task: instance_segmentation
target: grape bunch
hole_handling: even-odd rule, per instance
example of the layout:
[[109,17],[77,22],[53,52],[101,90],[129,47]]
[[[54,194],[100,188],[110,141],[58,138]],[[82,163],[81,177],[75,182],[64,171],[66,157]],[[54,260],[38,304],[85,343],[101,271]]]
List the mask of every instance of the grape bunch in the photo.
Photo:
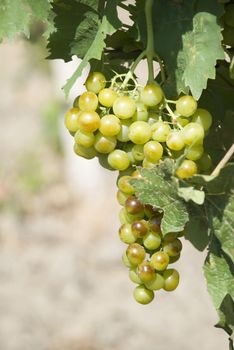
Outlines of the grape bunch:
[[131,74],[115,75],[108,85],[105,76],[99,72],[92,72],[88,77],[85,84],[87,91],[76,98],[71,109],[65,114],[65,126],[74,138],[74,150],[76,154],[87,159],[97,157],[101,165],[107,169],[119,171],[117,199],[121,206],[119,237],[128,247],[123,256],[124,264],[128,266],[130,279],[139,285],[134,289],[134,297],[139,303],[146,304],[153,300],[155,290],[162,289],[172,292],[179,284],[179,273],[173,268],[167,267],[179,259],[182,245],[178,237],[183,236],[183,232],[177,233],[170,233],[163,237],[161,231],[161,221],[164,213],[151,206],[142,204],[136,196],[134,189],[129,180],[141,176],[134,166],[141,166],[145,168],[151,168],[155,167],[166,158],[183,158],[176,170],[176,176],[180,179],[185,180],[199,172],[207,172],[212,164],[209,154],[204,152],[203,141],[212,123],[212,116],[206,109],[198,108],[197,102],[192,96],[186,95],[180,97],[176,100],[167,100],[160,86],[153,84],[148,84],[142,88]]

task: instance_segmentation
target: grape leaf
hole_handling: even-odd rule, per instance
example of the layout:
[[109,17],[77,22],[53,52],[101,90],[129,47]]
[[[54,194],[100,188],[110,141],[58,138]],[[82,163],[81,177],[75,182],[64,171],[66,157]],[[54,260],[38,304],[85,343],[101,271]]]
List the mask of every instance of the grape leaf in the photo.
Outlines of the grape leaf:
[[34,17],[39,20],[44,21],[46,21],[51,8],[51,3],[50,5],[51,0],[36,0],[38,1],[32,0],[27,0],[27,2],[30,6]]
[[163,235],[167,234],[169,232],[178,232],[183,230],[186,222],[188,221],[188,215],[184,201],[177,194],[178,189],[176,180],[172,176],[174,168],[174,164],[172,160],[166,159],[162,164],[152,169],[140,169],[140,172],[143,177],[142,179],[134,179],[130,181],[135,188],[137,197],[145,204],[149,204],[164,211],[161,227]]
[[191,200],[192,201],[197,204],[200,205],[204,203],[205,195],[204,191],[194,189],[194,187],[190,186],[188,187],[179,187],[178,191],[178,195],[182,198],[187,202]]

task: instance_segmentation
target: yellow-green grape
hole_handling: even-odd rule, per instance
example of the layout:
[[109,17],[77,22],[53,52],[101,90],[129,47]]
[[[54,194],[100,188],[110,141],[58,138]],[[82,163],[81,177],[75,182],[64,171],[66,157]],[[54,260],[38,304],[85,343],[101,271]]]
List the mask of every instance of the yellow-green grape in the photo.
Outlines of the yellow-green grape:
[[127,251],[125,251],[122,256],[122,260],[123,264],[127,267],[132,268],[134,267],[133,263],[132,265],[128,258],[126,252]]
[[75,142],[80,145],[85,147],[89,147],[93,146],[95,139],[95,137],[93,133],[81,131],[82,130],[78,130],[75,135],[74,138]]
[[81,131],[88,132],[93,132],[97,130],[99,128],[100,124],[100,118],[98,114],[94,111],[82,111],[84,112],[80,112],[78,120],[78,126]]
[[88,91],[86,92],[85,92],[80,96],[78,101],[78,105],[81,111],[94,111],[97,109],[98,105],[98,99],[97,95],[94,92]]
[[163,275],[164,279],[164,290],[168,291],[172,291],[176,289],[179,283],[179,274],[177,270],[173,269],[169,269],[165,271],[164,271]]
[[155,167],[157,163],[158,165],[159,163],[159,161],[156,163],[149,162],[146,158],[144,158],[142,163],[142,167],[144,168],[151,169]]
[[78,108],[79,98],[81,96],[78,96],[74,99],[73,104],[73,108]]
[[163,148],[161,144],[157,141],[148,141],[144,146],[144,153],[145,157],[149,162],[153,163],[157,163],[157,161],[161,159],[163,154]]
[[161,87],[154,84],[149,84],[145,86],[141,92],[140,97],[141,102],[143,102],[146,106],[153,107],[159,104],[162,100],[164,95],[162,90]]
[[140,220],[144,218],[144,212],[141,212],[137,214],[133,215],[129,214],[125,208],[123,208],[120,210],[119,217],[121,224],[128,223],[132,224],[134,222],[138,220]]
[[122,206],[124,206],[126,200],[128,196],[128,195],[119,190],[118,189],[117,193],[116,197],[117,196],[118,203]]
[[131,124],[129,128],[129,133],[128,135],[131,141],[136,144],[144,144],[148,141],[150,140],[152,132],[151,133],[151,128],[149,124],[143,121],[136,121]]
[[130,263],[134,265],[138,265],[144,261],[146,254],[145,250],[140,244],[136,243],[133,243],[129,245],[127,249],[126,254]]
[[159,114],[149,110],[148,114],[149,112],[148,121],[147,120],[148,124],[152,126],[154,123],[159,121],[160,114],[159,116]]
[[151,266],[149,262],[145,261],[138,265],[137,272],[140,279],[143,283],[145,282],[149,282],[153,280],[154,280],[155,276],[155,271],[153,267]]
[[199,159],[202,155],[204,151],[203,145],[201,144],[195,144],[195,145],[188,147],[185,150],[185,155],[187,159],[195,161]]
[[196,143],[202,143],[204,138],[204,131],[203,127],[200,124],[192,122],[188,124],[183,128],[182,133],[183,140],[186,145],[192,145]]
[[183,127],[189,123],[189,119],[188,118],[178,117],[177,116],[176,120],[178,124],[182,127]]
[[160,271],[164,271],[167,267],[169,263],[169,258],[168,254],[162,251],[161,251],[154,253],[151,257],[151,261],[150,259],[151,264],[155,270]]
[[94,72],[90,73],[86,81],[85,85],[88,91],[91,91],[97,94],[100,90],[105,88],[106,83],[106,79],[104,75],[102,73],[98,72]]
[[104,136],[99,131],[95,137],[94,148],[100,153],[107,154],[113,151],[115,148],[117,142],[115,137],[109,136]]
[[149,250],[154,250],[159,248],[161,244],[161,238],[160,234],[150,231],[144,238],[143,236],[143,243],[146,249],[147,248]]
[[142,282],[137,273],[136,268],[130,268],[129,273],[129,277],[132,282],[137,284],[141,284]]
[[146,282],[144,283],[146,287],[150,290],[158,290],[163,288],[164,286],[164,279],[162,275],[158,273],[157,274],[156,272],[155,277],[152,281],[148,282]]
[[131,181],[132,177],[127,175],[125,175],[118,178],[117,185],[119,189],[120,190],[124,193],[128,195],[132,195],[136,192],[135,191],[134,187],[130,184],[130,179]]
[[125,223],[124,225],[123,223],[119,229],[119,237],[121,241],[127,244],[130,244],[135,242],[136,241],[136,237],[133,235],[131,227],[131,224]]
[[200,170],[203,171],[208,171],[212,166],[212,160],[209,154],[205,153],[203,153],[201,157],[197,162],[197,164]]
[[176,151],[179,151],[183,149],[185,145],[184,142],[182,135],[180,131],[171,131],[168,135],[166,141],[166,143],[169,149]]
[[95,151],[94,147],[90,147],[88,148],[80,145],[76,143],[74,145],[74,152],[78,155],[82,157],[87,159],[91,159],[95,157],[97,154],[96,149]]
[[152,139],[159,142],[166,142],[167,138],[167,137],[171,131],[170,125],[165,122],[160,121],[155,123],[151,125],[152,135]]
[[176,110],[181,116],[188,117],[192,116],[195,112],[197,108],[197,103],[195,99],[192,96],[186,95],[181,97],[176,101]]
[[141,102],[136,102],[136,111],[132,118],[132,121],[147,121],[148,119],[149,114],[147,108],[148,107]]
[[66,128],[71,132],[75,132],[79,129],[79,125],[78,120],[79,120],[80,110],[77,108],[72,108],[65,114],[64,123]]
[[118,134],[117,135],[117,140],[121,142],[128,142],[130,140],[129,135],[129,128],[131,124],[131,121],[127,120],[121,120],[120,130]]
[[114,149],[108,156],[108,162],[111,167],[116,170],[122,171],[127,169],[130,165],[130,161],[127,153],[124,151],[118,149]]
[[144,152],[143,150],[144,146],[142,145],[134,145],[132,149],[132,153],[135,160],[137,161],[141,161],[143,160],[145,156],[144,157]]
[[201,108],[198,108],[196,112],[195,112],[193,116],[192,121],[199,124],[203,127],[204,131],[207,131],[210,127],[212,123],[212,117],[210,113],[206,110]]
[[176,175],[181,179],[186,179],[196,174],[197,174],[198,168],[197,170],[197,166],[195,162],[191,160],[184,160],[181,164],[177,169],[176,171]]
[[180,253],[182,249],[182,245],[181,241],[177,238],[169,240],[167,240],[163,241],[162,248],[163,246],[163,251],[168,254],[169,257],[174,257],[180,254]]
[[104,106],[109,108],[113,106],[114,102],[117,98],[118,97],[117,92],[113,90],[110,88],[105,88],[100,91],[98,97],[100,104]]
[[141,285],[139,286],[137,286],[134,290],[133,295],[136,301],[141,304],[145,305],[150,303],[154,298],[154,293],[153,291],[146,288],[145,286]]
[[112,114],[107,114],[109,115],[106,115],[101,118],[99,130],[104,136],[113,136],[117,135],[120,131],[121,127],[120,125],[120,121],[116,116]]
[[127,96],[120,96],[122,97],[118,97],[114,102],[113,107],[113,111],[116,116],[121,119],[126,119],[131,118],[134,114],[136,110],[136,104],[134,100]]

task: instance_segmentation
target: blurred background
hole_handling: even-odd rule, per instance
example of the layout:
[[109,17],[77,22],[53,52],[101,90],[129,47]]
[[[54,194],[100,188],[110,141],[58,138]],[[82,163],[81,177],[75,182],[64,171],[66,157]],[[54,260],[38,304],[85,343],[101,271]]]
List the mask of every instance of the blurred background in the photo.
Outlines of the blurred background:
[[67,102],[61,88],[76,66],[77,62],[66,64],[61,60],[49,62],[44,59],[47,54],[43,40],[38,40],[36,31],[30,42],[20,38],[14,42],[4,42],[0,46],[0,210],[0,350],[138,350],[143,349],[172,350],[218,350],[227,348],[227,339],[223,331],[212,327],[218,320],[208,295],[202,272],[202,267],[205,254],[198,252],[185,240],[182,257],[176,265],[181,274],[181,283],[174,293],[158,292],[154,301],[149,305],[143,306],[136,303],[132,296],[134,285],[129,279],[127,269],[122,265],[121,256],[125,248],[118,238],[118,215],[119,207],[115,198],[117,173],[101,169],[96,160],[82,160],[73,154],[72,139],[63,126],[63,117],[76,95],[84,90],[83,84],[87,71],[78,82]]

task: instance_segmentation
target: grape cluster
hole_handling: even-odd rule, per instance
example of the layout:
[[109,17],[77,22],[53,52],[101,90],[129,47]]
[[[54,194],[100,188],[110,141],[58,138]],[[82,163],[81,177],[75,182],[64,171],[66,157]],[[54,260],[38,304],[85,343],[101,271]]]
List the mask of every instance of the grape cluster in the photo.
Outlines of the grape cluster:
[[128,246],[123,256],[124,264],[128,266],[130,279],[139,285],[134,289],[134,297],[140,304],[147,304],[154,299],[154,290],[163,289],[167,291],[173,291],[179,284],[179,273],[173,268],[167,266],[179,259],[182,245],[178,237],[184,233],[170,233],[163,237],[161,231],[161,222],[163,213],[148,205],[143,205],[136,196],[134,189],[129,181],[135,177],[140,177],[140,173],[134,169],[135,164],[147,168],[155,167],[167,157],[175,159],[184,155],[184,159],[176,170],[176,176],[181,179],[186,179],[198,172],[205,172],[211,167],[211,157],[204,152],[203,141],[212,123],[212,116],[208,111],[202,108],[198,108],[196,100],[191,96],[187,95],[179,97],[176,101],[167,100],[160,86],[153,84],[148,84],[144,87],[139,86],[134,77],[126,81],[126,76],[118,75],[114,77],[108,86],[104,75],[99,72],[93,72],[88,77],[85,84],[87,91],[82,94],[75,99],[72,107],[65,116],[65,125],[74,138],[74,150],[76,154],[87,159],[98,157],[100,164],[106,168],[119,171],[117,199],[121,206],[120,219],[122,225],[119,230],[119,237]]

